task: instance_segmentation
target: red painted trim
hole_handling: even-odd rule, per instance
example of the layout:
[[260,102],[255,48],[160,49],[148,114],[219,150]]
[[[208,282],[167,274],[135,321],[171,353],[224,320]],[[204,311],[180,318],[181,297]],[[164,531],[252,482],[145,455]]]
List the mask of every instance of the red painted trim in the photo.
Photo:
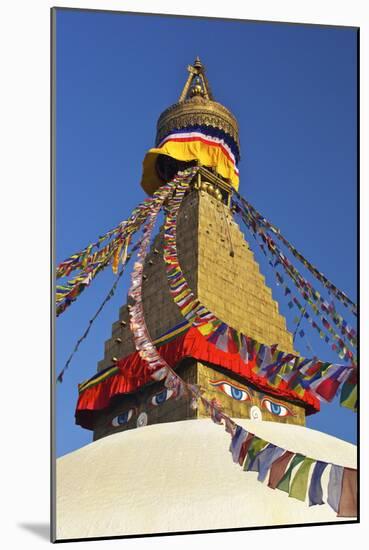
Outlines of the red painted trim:
[[[255,360],[250,360],[247,364],[242,361],[238,353],[231,353],[220,350],[213,344],[207,341],[196,328],[191,327],[188,331],[168,343],[163,345],[158,348],[161,355],[171,367],[176,368],[182,360],[187,357],[199,360],[212,365],[221,367],[240,376],[247,382],[254,384],[259,391],[265,391],[282,399],[290,399],[304,406],[307,414],[312,414],[320,410],[320,404],[318,399],[306,390],[304,396],[299,396],[296,392],[288,387],[286,382],[282,381],[278,388],[269,385],[268,380],[254,371],[255,365]],[[145,361],[140,358],[139,354],[136,352],[117,361],[118,373],[95,385],[86,389],[80,393],[76,409],[76,423],[88,429],[92,429],[97,414],[111,405],[113,398],[130,393],[134,393],[140,388],[153,381]]]

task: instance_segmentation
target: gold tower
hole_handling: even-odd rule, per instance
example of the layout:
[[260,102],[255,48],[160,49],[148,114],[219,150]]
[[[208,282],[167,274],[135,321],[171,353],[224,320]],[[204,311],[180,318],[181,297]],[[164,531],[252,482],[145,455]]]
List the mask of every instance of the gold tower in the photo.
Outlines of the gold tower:
[[[232,183],[211,167],[202,165],[188,194],[185,198],[178,215],[177,245],[180,264],[190,287],[202,303],[227,324],[260,342],[271,345],[278,344],[279,350],[294,353],[292,336],[286,327],[285,318],[278,312],[278,307],[243,234],[233,218],[229,205],[229,196],[232,191]],[[266,398],[275,399],[274,395],[251,385],[248,381],[216,365],[197,361],[188,357],[176,369],[186,381],[199,384],[205,388],[207,397],[215,397],[222,403],[225,413],[235,418],[252,418],[298,424],[305,424],[306,405],[303,401],[277,398],[277,402],[287,407],[290,414],[280,417],[261,405]],[[178,102],[163,112],[158,121],[156,145],[172,130],[200,124],[210,125],[230,134],[235,143],[239,145],[237,121],[227,108],[214,101],[204,68],[198,58],[189,69],[189,75]],[[194,410],[187,399],[167,400],[157,407],[152,400],[162,388],[159,382],[150,382],[134,393],[115,396],[109,408],[100,412],[94,424],[94,439],[137,426],[137,418],[144,412],[147,423],[168,422],[206,416],[206,412],[202,406]],[[146,259],[144,268],[143,299],[146,325],[153,340],[184,320],[169,292],[163,257],[163,228],[161,228]],[[113,324],[111,338],[106,341],[104,357],[98,364],[98,373],[112,365],[117,358],[125,357],[135,351],[129,325],[128,306],[123,304],[119,312],[119,319]],[[200,164],[198,160],[187,162],[156,156],[156,177],[160,184],[160,179],[188,164]],[[249,393],[250,398],[245,403],[224,392],[219,392],[218,380]],[[126,410],[134,411],[128,421],[119,426],[114,420]],[[143,186],[149,194],[156,190],[143,182]],[[205,182],[219,191],[211,195]]]

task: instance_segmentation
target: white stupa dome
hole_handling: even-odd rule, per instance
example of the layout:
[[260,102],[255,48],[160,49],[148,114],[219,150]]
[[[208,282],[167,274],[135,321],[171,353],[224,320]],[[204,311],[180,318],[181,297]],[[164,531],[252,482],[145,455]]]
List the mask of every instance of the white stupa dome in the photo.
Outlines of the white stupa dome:
[[[268,489],[267,481],[260,483],[255,472],[244,472],[238,464],[233,463],[229,449],[230,435],[209,419],[195,420],[151,425],[105,437],[57,460],[57,508],[56,531],[58,540],[81,538],[235,528],[340,521],[328,504],[310,507],[307,503],[291,498],[284,491]],[[356,446],[323,433],[305,427],[269,422],[235,419],[237,423],[253,433],[281,447],[317,459],[356,469]],[[328,467],[322,476],[323,500],[327,501]]]

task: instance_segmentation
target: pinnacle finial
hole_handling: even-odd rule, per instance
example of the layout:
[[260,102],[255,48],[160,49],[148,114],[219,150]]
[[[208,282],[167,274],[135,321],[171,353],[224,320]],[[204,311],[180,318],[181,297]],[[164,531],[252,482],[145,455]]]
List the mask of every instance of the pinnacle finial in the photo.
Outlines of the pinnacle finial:
[[194,67],[198,69],[202,69],[203,67],[203,66],[199,57],[200,56],[197,56],[194,63]]
[[199,95],[203,97],[207,100],[213,100],[212,94],[205,73],[205,68],[200,59],[199,56],[197,56],[193,65],[189,65],[187,68],[189,75],[186,82],[179,99],[180,103],[186,100],[190,97],[194,97],[195,95]]

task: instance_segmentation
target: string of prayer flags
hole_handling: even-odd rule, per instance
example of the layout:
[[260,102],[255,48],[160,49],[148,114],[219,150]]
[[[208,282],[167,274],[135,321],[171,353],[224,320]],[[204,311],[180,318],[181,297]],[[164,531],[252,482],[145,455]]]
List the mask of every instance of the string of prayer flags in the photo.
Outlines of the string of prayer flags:
[[153,197],[146,199],[133,210],[130,217],[109,233],[109,235],[114,237],[105,247],[90,255],[92,249],[97,243],[88,246],[82,252],[78,253],[58,266],[57,271],[57,277],[61,277],[67,275],[72,271],[80,268],[80,272],[72,279],[66,283],[56,286],[56,302],[57,306],[56,311],[57,317],[65,311],[91,283],[96,276],[111,263],[113,272],[117,275],[119,263],[125,265],[128,253],[128,248],[131,238],[140,228],[153,208],[164,203],[162,196],[166,193],[164,186],[155,192]]
[[[175,195],[168,203],[167,212],[164,224],[164,258],[170,294],[184,317],[188,322],[197,328],[202,335],[219,349],[230,354],[236,354],[245,363],[253,362],[253,371],[267,381],[270,386],[277,388],[282,385],[292,389],[303,397],[308,391],[320,400],[331,402],[338,391],[349,376],[354,365],[342,366],[320,361],[315,358],[309,359],[288,354],[279,351],[276,346],[268,346],[258,342],[227,325],[202,304],[195,296],[188,284],[182,271],[179,263],[176,245],[177,217],[182,200],[189,186],[187,182],[180,182],[177,187]],[[344,401],[349,408],[353,403],[353,399],[348,399]]]
[[96,248],[100,249],[101,243],[115,235],[122,230],[124,222],[112,230],[111,230],[104,235],[99,237],[98,241],[94,243],[90,244],[81,251],[74,254],[59,264],[56,270],[56,279],[67,276],[73,271],[81,267],[85,267],[88,262],[87,260],[93,249]]
[[[344,343],[340,336],[335,332],[333,328],[324,316],[320,314],[319,310],[312,301],[303,294],[304,299],[310,306],[313,310],[316,315],[320,318],[324,327],[331,333],[334,338],[340,342],[341,347],[344,347]],[[300,311],[304,311],[304,315],[306,319],[311,319],[311,317],[306,311],[306,305],[305,307],[297,300],[296,296],[292,295],[290,290],[285,284],[283,279],[281,275],[276,270],[275,274],[280,282],[284,286],[286,290],[285,294],[291,294],[292,301],[292,304],[296,304],[296,305]],[[354,347],[356,347],[356,340],[350,336],[349,338],[350,344]],[[320,336],[323,331],[316,324],[313,326],[319,330]],[[314,321],[311,321],[311,323],[315,323]]]
[[[90,284],[99,272],[106,267],[110,260],[110,256],[104,261],[103,261],[94,266],[90,265],[82,275],[79,275],[67,283],[67,286],[56,285],[56,301],[57,305],[56,310],[56,315],[58,316],[65,311]],[[113,272],[117,275],[118,267],[118,260],[113,267]],[[123,267],[127,260],[128,253],[126,254],[124,262],[122,262]],[[121,244],[116,249],[118,253],[123,244]]]
[[[105,261],[106,257],[110,259],[116,247],[117,243],[124,242],[126,238],[133,234],[142,224],[145,220],[151,208],[157,201],[161,199],[162,188],[159,188],[153,195],[153,197],[147,198],[134,208],[130,216],[127,220],[121,222],[119,225],[102,236],[94,243],[90,244],[81,251],[74,254],[59,264],[56,271],[56,277],[58,278],[69,275],[73,270],[84,268],[93,263]],[[100,248],[101,243],[111,238],[114,238],[104,248]],[[92,250],[96,248],[99,249],[92,254]]]
[[[342,383],[346,389],[344,400],[348,406],[353,406],[353,394],[356,388],[356,369],[351,366],[336,365],[319,361],[315,358],[307,359],[279,351],[276,345],[268,346],[255,341],[224,323],[196,299],[186,281],[179,265],[176,247],[176,220],[178,209],[197,169],[193,168],[177,174],[171,183],[163,186],[160,191],[160,198],[152,203],[146,217],[146,223],[137,258],[132,272],[129,296],[133,303],[129,306],[130,326],[138,353],[145,362],[153,380],[162,380],[167,388],[171,389],[178,399],[190,394],[192,406],[200,399],[216,424],[224,424],[226,430],[231,436],[231,447],[232,457],[246,472],[257,472],[259,481],[264,482],[269,474],[268,487],[288,492],[290,497],[305,500],[308,495],[310,505],[322,504],[320,485],[322,468],[317,466],[319,461],[282,448],[243,429],[224,413],[219,402],[215,399],[207,400],[199,386],[185,383],[161,356],[151,339],[146,326],[142,300],[143,267],[155,221],[164,202],[169,199],[165,230],[164,254],[169,286],[176,303],[188,322],[194,325],[203,336],[224,351],[232,355],[238,355],[245,364],[252,362],[255,372],[277,386],[282,381],[288,386],[302,392],[311,391],[330,401]],[[328,492],[328,502],[340,517],[354,517],[356,513],[356,470],[336,465],[327,465],[331,468]],[[122,247],[113,261],[125,256]],[[312,467],[314,473],[309,482],[309,473]],[[82,261],[86,264],[86,255]]]
[[[114,294],[119,281],[124,272],[124,267],[131,257],[133,252],[140,248],[141,252],[142,245],[147,246],[150,235],[146,233],[132,248],[131,253],[128,253],[128,246],[131,236],[127,236],[121,258],[122,266],[123,266],[116,279],[112,287],[93,317],[89,322],[88,326],[83,335],[78,340],[64,367],[57,378],[57,382],[62,383],[65,372],[68,368],[73,357],[82,342],[87,336],[93,323],[104,307]],[[157,195],[155,202],[153,203],[157,209],[155,213],[155,218],[168,194],[172,190],[174,190],[175,182],[172,182],[155,194]],[[158,370],[155,374],[156,379],[159,380],[164,379],[168,371],[164,368]],[[151,219],[150,229],[152,228],[154,220]],[[147,199],[143,202],[147,205]],[[144,244],[143,241],[146,236]]]
[[[277,257],[276,261],[269,260],[269,264],[275,269],[278,264],[282,264],[287,273],[292,279],[298,290],[317,316],[320,318],[324,326],[337,342],[332,344],[329,338],[327,338],[323,331],[306,311],[305,317],[314,329],[318,332],[320,337],[327,343],[329,343],[332,349],[337,352],[338,356],[342,359],[356,363],[356,358],[352,352],[347,348],[347,344],[343,338],[347,338],[350,345],[356,350],[356,333],[336,311],[334,307],[324,300],[311,286],[308,282],[304,280],[287,260],[282,253],[278,252],[282,260]],[[328,312],[331,316],[335,325],[341,329],[342,338],[337,334],[324,316],[320,313],[320,309],[324,312]],[[277,286],[283,285],[285,295],[291,294],[291,290],[287,286],[279,272],[275,270],[276,281]],[[299,302],[296,297],[291,295],[293,299],[289,301],[288,305],[290,309],[296,305],[301,311],[306,309]],[[264,246],[258,239],[254,233],[253,236],[262,251],[267,256]],[[310,299],[306,289],[313,293],[313,298],[319,302],[320,308]],[[277,249],[273,246],[269,246],[267,249],[269,253],[276,254]],[[249,228],[247,221],[243,218]],[[265,236],[262,237],[266,240]]]
[[356,315],[357,311],[356,304],[343,292],[336,287],[327,277],[316,268],[282,235],[280,230],[277,228],[264,217],[236,191],[234,191],[234,197],[232,197],[232,209],[236,211],[243,212],[250,218],[250,224],[256,233],[258,227],[265,229],[271,230],[276,237],[283,242],[283,243],[290,251],[328,290],[330,292],[346,307],[351,307],[352,312]]
[[[308,301],[315,313],[318,314],[320,309],[325,313],[330,315],[335,325],[340,329],[342,336],[347,337],[352,345],[356,348],[356,333],[354,329],[350,327],[340,314],[315,290],[309,282],[305,280],[293,265],[279,249],[274,241],[260,229],[256,234],[252,233],[264,255],[267,256],[264,245],[257,240],[256,235],[260,235],[267,245],[267,250],[277,258],[275,262],[268,261],[273,268],[280,263],[288,276],[289,275],[299,291],[306,301]],[[254,230],[254,226],[250,223],[248,218],[244,216],[244,212],[241,211],[241,216],[248,228]],[[281,285],[281,279],[279,273],[277,277],[277,285]],[[287,286],[286,294],[290,291]],[[318,307],[314,302],[318,302]]]
[[210,401],[201,396],[200,399],[204,406],[206,411],[210,414],[210,416],[214,423],[218,424],[222,424],[222,423],[224,416],[222,412],[222,406],[220,402],[215,398],[212,398]]
[[[136,348],[141,357],[147,362],[147,367],[151,372],[151,376],[155,379],[165,380],[164,385],[175,391],[180,388],[178,395],[182,396],[192,394],[192,401],[200,399],[213,420],[217,424],[224,424],[226,430],[231,436],[230,450],[234,462],[238,462],[244,470],[257,472],[259,480],[264,481],[269,470],[270,474],[268,485],[279,490],[286,490],[292,498],[305,499],[307,491],[309,495],[309,504],[313,504],[320,499],[314,497],[314,490],[310,489],[308,476],[310,468],[315,460],[279,447],[245,430],[237,424],[222,411],[221,404],[215,399],[207,400],[203,395],[201,388],[193,384],[188,384],[179,377],[160,355],[152,341],[148,332],[145,321],[142,300],[142,278],[143,266],[147,253],[151,233],[160,208],[152,210],[149,217],[138,255],[139,260],[135,264],[131,279],[129,296],[135,303],[129,307],[130,323]],[[347,514],[348,518],[356,514],[355,470],[351,470],[346,476],[339,498],[331,488],[328,500],[342,515]],[[267,368],[266,359],[272,352],[279,353],[274,345],[272,351],[265,346],[259,346],[263,351],[263,359],[260,363],[261,368]],[[193,171],[184,171],[185,175],[193,176]],[[176,196],[181,182],[174,179],[177,183]],[[298,470],[294,471],[299,462],[303,462]],[[254,353],[255,344],[249,348]],[[332,464],[332,468],[343,468]],[[304,367],[308,366],[305,359]]]
[[[265,234],[263,230],[257,230],[253,235],[264,255],[267,256],[266,250],[277,259],[273,262],[269,260],[269,264],[274,268],[279,264],[281,264],[286,273],[292,280],[305,301],[307,301],[316,314],[319,315],[319,309],[325,314],[330,315],[334,323],[341,331],[342,336],[347,338],[355,348],[357,343],[356,332],[347,322],[313,287],[298,271],[281,251],[271,237]],[[246,224],[248,228],[254,231],[255,225],[251,223],[244,210],[240,209],[239,211],[243,220]],[[277,271],[275,274],[278,286],[284,283],[283,278]],[[260,235],[267,247],[257,239],[256,235]],[[290,294],[290,289],[285,285],[285,295]],[[326,324],[332,329],[331,325],[325,320]],[[333,330],[330,331],[335,334]],[[315,304],[318,303],[319,307]]]
[[197,170],[193,168],[178,174],[170,183],[161,187],[161,201],[159,201],[151,208],[148,218],[138,254],[138,261],[135,262],[131,277],[131,284],[128,293],[129,297],[133,300],[134,304],[129,306],[130,326],[133,335],[135,346],[140,355],[147,363],[153,378],[157,380],[165,380],[164,384],[173,389],[181,396],[184,389],[183,382],[175,373],[160,355],[150,337],[145,323],[142,296],[142,289],[143,267],[148,250],[151,235],[155,222],[163,203],[178,187],[181,180],[191,180]]
[[246,430],[236,423],[232,430],[226,429],[231,435],[231,443],[229,449],[232,455],[233,462],[238,463],[245,472],[256,472],[258,481],[265,483],[269,473],[268,487],[286,492],[290,497],[304,502],[308,500],[309,506],[325,504],[323,499],[322,476],[326,468],[330,466],[330,471],[327,492],[328,496],[327,502],[339,517],[357,517],[357,470],[321,461],[280,447]]
[[[323,325],[337,342],[335,350],[341,359],[345,359],[347,361],[354,361],[356,364],[356,358],[352,352],[346,347],[345,343],[334,330],[326,319],[318,314],[322,321]],[[332,340],[328,337],[317,323],[313,319],[306,309],[292,293],[291,295],[291,291],[288,289],[292,299],[288,303],[289,308],[297,307],[304,317],[309,323],[318,333],[321,339],[323,339],[325,343],[332,345]],[[275,275],[279,275],[279,279],[285,288],[287,288],[281,275],[277,271]],[[302,337],[305,336],[304,330],[300,330],[298,334]],[[295,324],[299,324],[299,320],[296,316],[293,321]]]
[[[150,212],[138,255],[138,260],[135,264],[131,277],[131,283],[128,294],[135,304],[129,306],[130,326],[136,348],[141,358],[145,360],[154,380],[164,380],[164,386],[172,390],[177,398],[189,393],[196,399],[200,399],[209,412],[212,419],[216,424],[221,424],[225,416],[222,412],[220,403],[214,398],[209,401],[202,396],[201,388],[185,383],[166,362],[161,356],[150,337],[145,323],[142,296],[142,279],[144,262],[147,255],[150,238],[155,221],[162,205],[158,203]],[[178,190],[182,180],[185,187],[198,170],[193,168],[178,173],[170,185],[164,186],[165,190],[163,201],[168,198],[171,192],[176,191],[173,201],[178,202]]]
[[77,352],[82,341],[87,338],[88,335],[94,322],[101,312],[105,306],[108,301],[114,296],[116,289],[120,279],[123,275],[125,270],[125,266],[128,262],[141,243],[141,240],[132,247],[131,252],[126,257],[123,265],[114,283],[101,304],[89,322],[88,325],[83,334],[77,341],[61,372],[60,373],[57,378],[57,382],[62,383],[65,372],[68,369],[73,357]]

